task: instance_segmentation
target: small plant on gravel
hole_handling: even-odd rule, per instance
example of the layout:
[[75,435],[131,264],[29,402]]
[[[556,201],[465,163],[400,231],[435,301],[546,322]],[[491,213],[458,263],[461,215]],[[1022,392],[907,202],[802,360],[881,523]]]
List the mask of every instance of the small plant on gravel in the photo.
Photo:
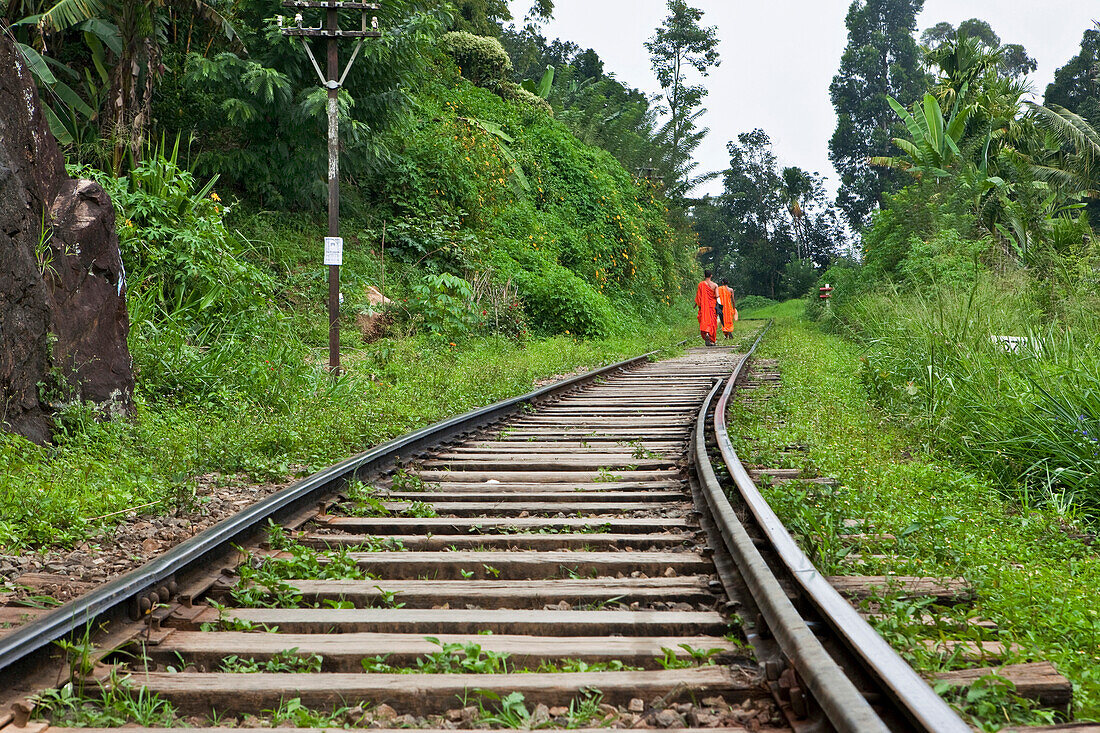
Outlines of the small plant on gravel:
[[495,578],[499,578],[501,571],[497,568],[493,566],[487,564],[483,564],[483,568],[488,576],[489,575]]
[[564,727],[572,729],[591,727],[602,727],[610,723],[609,714],[600,707],[603,700],[602,692],[593,688],[582,689],[582,695],[571,700]]
[[346,547],[333,550],[320,551],[300,544],[292,544],[287,551],[292,557],[253,556],[246,565],[252,566],[256,573],[249,577],[257,582],[267,582],[271,580],[302,579],[322,579],[329,580],[348,579],[359,580],[373,577],[360,568],[356,559],[351,556],[351,549]]
[[[479,727],[495,727],[517,729],[532,729],[532,715],[525,706],[523,693],[512,692],[502,696],[490,690],[478,689],[474,691],[478,696],[476,704],[478,711],[476,720]],[[496,703],[493,710],[487,709],[485,705],[486,700]]]
[[72,640],[63,639],[53,642],[57,647],[64,651],[70,672],[70,682],[74,682],[77,686],[78,690],[82,690],[84,680],[93,670],[96,662],[93,658],[94,646],[91,641],[91,624],[87,623],[84,632],[79,638]]
[[[361,665],[365,673],[386,674],[401,673],[403,669],[393,666],[386,662],[389,655],[377,655],[361,659]],[[405,671],[413,671],[405,668]]]
[[435,490],[439,488],[437,484],[428,484],[424,482],[418,471],[416,466],[405,466],[397,468],[392,477],[391,482],[391,488],[395,491],[420,492]]
[[288,700],[282,700],[277,708],[262,711],[263,715],[271,720],[273,726],[289,724],[293,727],[306,728],[338,728],[343,726],[347,719],[350,708],[342,707],[330,712],[315,710],[304,705],[299,698],[292,698]]
[[258,661],[252,658],[241,658],[236,655],[227,656],[222,661],[218,671],[229,673],[259,673],[263,672],[274,673],[319,673],[323,665],[323,656],[314,653],[301,655],[296,647],[277,652],[268,660]]
[[485,674],[503,674],[511,671],[508,662],[510,653],[486,651],[478,644],[471,642],[442,643],[437,637],[424,637],[427,641],[440,647],[440,650],[417,659],[417,670],[423,673],[462,673]]
[[355,552],[386,552],[403,551],[406,549],[402,541],[393,537],[381,536],[369,536],[363,542],[353,545],[347,547],[348,551]]
[[695,648],[687,643],[678,644],[678,648],[688,653],[688,658],[681,657],[676,650],[668,647],[662,647],[663,657],[657,659],[657,663],[665,670],[688,668],[715,664],[714,658],[724,650],[718,648],[704,649]]
[[598,601],[594,601],[589,603],[576,606],[574,610],[592,610],[594,611],[603,610],[609,606],[621,606],[620,601],[626,596],[616,596],[610,598]]
[[200,630],[206,632],[230,631],[278,633],[278,627],[255,622],[245,619],[236,618],[231,616],[227,607],[212,599],[208,599],[208,604],[218,612],[218,619],[214,622],[203,622],[200,626]]
[[[517,729],[544,728],[564,728],[568,729],[605,727],[610,721],[608,713],[601,709],[602,693],[592,688],[582,689],[582,694],[572,700],[565,715],[546,722],[535,723],[533,714],[527,708],[522,693],[512,692],[502,696],[494,691],[481,689],[473,690],[477,697],[474,703],[478,710],[474,722],[477,727],[493,727]],[[461,698],[464,707],[470,702],[467,698]]]
[[433,506],[425,502],[415,501],[409,503],[409,506],[399,511],[399,514],[406,517],[425,518],[433,518],[438,516]]
[[348,502],[339,505],[339,509],[348,516],[367,517],[382,517],[389,516],[390,512],[386,509],[383,501],[374,494],[378,490],[359,481],[352,481],[347,488],[346,495]]
[[172,727],[177,719],[175,708],[167,701],[142,686],[133,686],[129,678],[112,669],[108,686],[84,691],[79,690],[69,683],[59,688],[47,690],[34,697],[36,714],[44,716],[57,726],[103,728],[134,724],[143,727]]
[[972,724],[982,731],[997,731],[1008,721],[1018,725],[1033,726],[1049,725],[1058,722],[1058,713],[1053,710],[1040,708],[1036,702],[1016,695],[1011,681],[994,674],[984,676],[967,688],[952,687],[942,683],[933,686],[937,693],[944,697]]
[[475,578],[476,572],[471,570],[460,569],[459,572],[464,579],[470,579]]
[[647,459],[654,460],[660,458],[660,454],[648,449],[637,440],[633,440],[623,444],[629,447],[633,448],[632,456],[637,459]]
[[270,547],[275,550],[284,550],[288,549],[290,542],[284,527],[269,519],[266,530],[267,534],[267,540]]
[[562,659],[555,662],[543,660],[534,671],[538,673],[575,673],[617,671],[641,671],[644,667],[628,665],[621,660],[611,660],[603,662],[589,662],[579,659]]

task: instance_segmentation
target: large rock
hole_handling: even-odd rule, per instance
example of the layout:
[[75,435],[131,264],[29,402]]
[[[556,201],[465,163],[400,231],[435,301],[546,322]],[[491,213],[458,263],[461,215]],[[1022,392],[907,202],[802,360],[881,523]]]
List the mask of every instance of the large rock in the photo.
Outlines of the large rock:
[[20,54],[8,38],[0,37],[0,427],[42,443],[49,439],[52,413],[62,404],[74,400],[91,401],[103,407],[105,414],[122,415],[133,413],[133,373],[126,342],[128,323],[125,301],[125,279],[119,251],[113,208],[105,191],[93,181],[70,179],[65,172],[64,161],[38,106],[37,90]]

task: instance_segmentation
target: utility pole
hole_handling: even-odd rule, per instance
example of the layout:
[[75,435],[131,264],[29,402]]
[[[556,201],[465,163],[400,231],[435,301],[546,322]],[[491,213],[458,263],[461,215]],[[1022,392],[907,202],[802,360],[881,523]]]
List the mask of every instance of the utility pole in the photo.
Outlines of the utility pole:
[[[379,38],[377,17],[372,16],[368,25],[368,13],[380,9],[380,4],[345,0],[283,0],[282,7],[297,10],[293,25],[282,29],[282,35],[299,38],[323,86],[327,89],[328,147],[328,234],[325,239],[324,263],[328,268],[329,368],[333,376],[340,373],[339,328],[340,297],[339,290],[339,269],[342,262],[343,242],[339,234],[339,158],[338,99],[339,91],[358,54],[365,38]],[[327,39],[327,74],[322,71],[307,41],[310,37]],[[358,39],[352,55],[342,73],[339,68],[338,43],[342,38]],[[340,30],[338,13],[342,10],[353,10],[360,12],[360,30]],[[324,24],[309,28],[303,25],[302,10],[324,10]],[[281,15],[278,23],[284,24]]]

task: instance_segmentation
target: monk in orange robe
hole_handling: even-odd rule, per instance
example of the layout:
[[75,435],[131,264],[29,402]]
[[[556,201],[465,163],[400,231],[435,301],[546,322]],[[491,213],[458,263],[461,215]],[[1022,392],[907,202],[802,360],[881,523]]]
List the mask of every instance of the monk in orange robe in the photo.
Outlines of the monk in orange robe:
[[717,325],[716,304],[717,300],[716,285],[712,279],[712,272],[708,270],[705,273],[705,279],[698,285],[695,300],[698,310],[698,318],[700,331],[706,346],[712,346],[716,343]]
[[717,290],[719,303],[721,304],[722,320],[722,331],[726,339],[732,338],[736,313],[734,295],[734,291],[728,286],[727,281],[722,280]]

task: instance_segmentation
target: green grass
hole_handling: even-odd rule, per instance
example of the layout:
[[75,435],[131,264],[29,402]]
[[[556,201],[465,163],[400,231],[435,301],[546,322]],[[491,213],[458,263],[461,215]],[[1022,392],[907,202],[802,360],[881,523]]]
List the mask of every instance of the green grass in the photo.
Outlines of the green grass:
[[[841,333],[850,334],[864,346],[862,375],[876,401],[892,414],[920,428],[928,443],[994,479],[1006,494],[1027,506],[1051,506],[1070,517],[1077,515],[1100,516],[1100,306],[1083,298],[1076,306],[1078,313],[1049,314],[1032,301],[1039,286],[1016,273],[1002,276],[984,275],[969,288],[941,287],[920,294],[883,289],[840,304],[833,322]],[[1022,339],[1007,349],[1000,339],[1006,336]]]
[[805,309],[804,301],[796,299],[769,305],[759,308],[738,308],[739,317],[743,320],[752,319],[761,320],[787,318],[799,318]]
[[281,389],[279,402],[259,403],[246,399],[244,390],[197,404],[148,399],[139,388],[137,417],[133,422],[95,423],[88,414],[71,413],[54,447],[38,447],[19,437],[0,432],[0,528],[0,547],[9,551],[45,544],[70,544],[109,529],[129,507],[145,507],[138,512],[158,513],[195,503],[195,477],[207,473],[240,474],[248,481],[286,480],[432,422],[533,389],[533,381],[581,368],[591,368],[656,349],[668,349],[691,334],[692,324],[682,318],[673,325],[658,325],[602,340],[584,340],[561,336],[520,342],[498,337],[470,338],[452,345],[423,337],[384,339],[344,355],[348,373],[334,384],[319,366],[306,369],[275,389]]
[[[976,588],[977,602],[956,615],[976,613],[996,622],[1001,632],[981,637],[972,629],[967,636],[1019,643],[1024,652],[1006,661],[1049,660],[1075,684],[1074,712],[1079,719],[1100,719],[1100,611],[1096,605],[1096,590],[1100,585],[1100,558],[1054,510],[1022,506],[1006,497],[994,480],[963,463],[925,448],[926,436],[920,431],[895,422],[873,405],[861,378],[862,346],[824,333],[811,324],[791,319],[779,321],[762,345],[759,357],[778,359],[784,381],[774,397],[761,406],[734,405],[731,414],[737,451],[744,461],[768,466],[805,468],[839,479],[840,487],[782,484],[764,490],[770,502],[825,572],[835,572],[846,565],[838,539],[844,519],[865,519],[875,531],[898,535],[897,557],[860,570],[965,578]],[[922,610],[918,603],[888,600],[886,609],[891,615],[879,628],[919,669],[930,670],[951,667],[951,661],[911,652],[911,642],[925,632],[904,620]],[[1012,701],[1002,690],[986,689],[963,705],[991,729],[1009,719],[1038,722],[1043,718]],[[807,446],[807,454],[779,455],[790,445]]]

